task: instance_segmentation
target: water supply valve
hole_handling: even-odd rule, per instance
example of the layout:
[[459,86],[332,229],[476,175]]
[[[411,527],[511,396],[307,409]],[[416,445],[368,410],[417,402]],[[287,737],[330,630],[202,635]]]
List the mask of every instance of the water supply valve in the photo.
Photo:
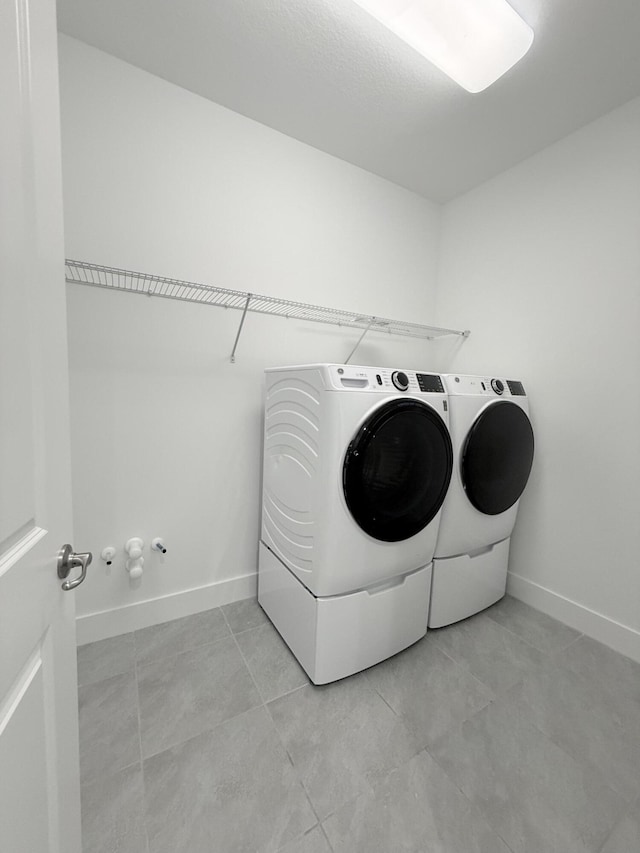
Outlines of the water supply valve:
[[129,556],[126,562],[126,568],[131,578],[136,579],[141,577],[143,572],[144,559],[143,554],[144,542],[140,537],[135,537],[128,540],[125,545],[125,550]]
[[159,552],[166,555],[167,550],[165,546],[164,541],[161,537],[155,537],[151,543],[151,549]]

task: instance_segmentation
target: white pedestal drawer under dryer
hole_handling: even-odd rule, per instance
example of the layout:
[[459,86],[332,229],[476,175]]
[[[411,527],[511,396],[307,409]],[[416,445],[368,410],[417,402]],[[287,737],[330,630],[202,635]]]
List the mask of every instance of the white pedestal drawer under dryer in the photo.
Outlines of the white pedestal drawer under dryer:
[[314,683],[326,683],[365,669],[419,640],[426,632],[433,556],[441,507],[451,478],[453,456],[448,427],[447,397],[439,374],[346,365],[319,364],[266,370],[261,543],[259,547],[259,602]]
[[533,430],[528,415],[528,402],[522,382],[489,377],[445,374],[443,378],[449,399],[450,427],[454,453],[454,469],[450,487],[443,507],[435,554],[429,620],[429,627],[436,628],[461,620],[493,604],[505,594],[510,538],[515,524],[519,499],[528,481],[534,454]]

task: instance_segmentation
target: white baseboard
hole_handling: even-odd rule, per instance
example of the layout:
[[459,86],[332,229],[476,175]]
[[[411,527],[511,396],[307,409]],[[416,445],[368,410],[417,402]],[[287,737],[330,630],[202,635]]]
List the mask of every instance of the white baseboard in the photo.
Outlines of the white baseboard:
[[163,622],[201,612],[236,601],[257,596],[257,573],[249,574],[154,599],[140,602],[109,610],[79,616],[76,620],[77,644],[81,645],[143,628]]
[[561,595],[509,571],[507,585],[507,592],[516,598],[640,663],[640,632],[622,624]]

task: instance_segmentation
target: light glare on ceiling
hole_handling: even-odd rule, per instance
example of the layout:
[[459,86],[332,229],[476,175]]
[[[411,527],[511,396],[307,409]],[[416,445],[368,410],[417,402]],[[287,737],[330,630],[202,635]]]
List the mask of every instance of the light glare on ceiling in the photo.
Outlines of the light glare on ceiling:
[[524,56],[533,42],[534,33],[529,26],[505,0],[354,0],[362,7],[466,90],[475,93],[482,91],[501,76]]

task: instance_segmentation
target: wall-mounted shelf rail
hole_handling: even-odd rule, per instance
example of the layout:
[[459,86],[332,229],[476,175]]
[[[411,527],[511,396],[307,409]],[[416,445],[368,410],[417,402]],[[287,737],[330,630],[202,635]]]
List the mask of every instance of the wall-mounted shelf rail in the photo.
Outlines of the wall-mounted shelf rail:
[[360,339],[346,360],[347,364],[366,334],[371,331],[430,340],[446,336],[468,337],[470,332],[424,325],[406,321],[395,320],[292,301],[209,285],[67,259],[66,264],[66,282],[140,294],[241,310],[242,314],[231,356],[233,362],[247,312],[252,312],[363,330]]

